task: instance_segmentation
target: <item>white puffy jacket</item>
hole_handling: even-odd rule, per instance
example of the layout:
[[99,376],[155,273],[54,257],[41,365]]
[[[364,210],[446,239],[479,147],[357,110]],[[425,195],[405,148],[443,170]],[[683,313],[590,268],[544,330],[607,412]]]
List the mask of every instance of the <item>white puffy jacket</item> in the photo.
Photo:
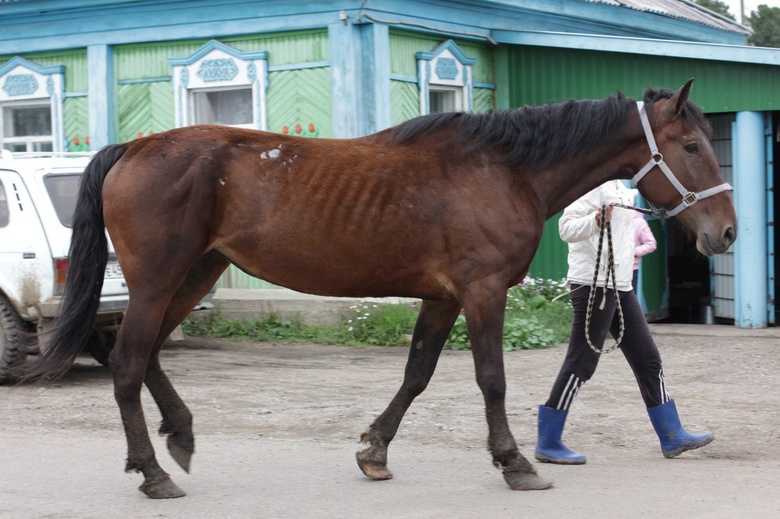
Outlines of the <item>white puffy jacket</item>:
[[[609,181],[578,199],[565,209],[559,221],[559,234],[562,240],[569,243],[567,283],[590,285],[593,279],[600,229],[596,223],[596,214],[600,209],[602,203],[610,204],[615,202],[630,206],[634,205],[635,191],[628,188],[619,180]],[[618,290],[627,291],[632,289],[634,245],[634,217],[632,210],[613,207],[611,223],[613,247],[615,263],[615,274]],[[604,286],[608,254],[607,236],[605,231],[598,280],[598,286]],[[609,287],[614,283],[610,278]]]

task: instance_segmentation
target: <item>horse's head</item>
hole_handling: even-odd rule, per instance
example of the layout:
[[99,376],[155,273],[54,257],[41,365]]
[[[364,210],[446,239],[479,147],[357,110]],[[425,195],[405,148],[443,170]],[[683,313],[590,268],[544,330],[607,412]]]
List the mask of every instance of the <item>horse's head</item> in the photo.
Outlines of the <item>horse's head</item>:
[[676,216],[683,225],[696,234],[698,251],[708,256],[725,252],[737,237],[737,219],[730,192],[731,186],[724,183],[710,139],[711,129],[700,109],[688,100],[693,78],[676,92],[666,91],[646,91],[644,105],[639,104],[641,118],[645,119],[643,123],[651,154],[650,160],[634,178],[633,182],[647,200],[663,208],[664,216]]

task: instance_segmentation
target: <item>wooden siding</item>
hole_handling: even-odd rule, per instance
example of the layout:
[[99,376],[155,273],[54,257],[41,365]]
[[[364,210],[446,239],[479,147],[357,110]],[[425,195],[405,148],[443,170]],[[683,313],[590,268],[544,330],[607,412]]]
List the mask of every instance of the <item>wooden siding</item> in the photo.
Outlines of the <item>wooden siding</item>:
[[170,82],[155,82],[119,85],[116,98],[117,136],[117,142],[125,142],[137,138],[138,134],[147,135],[151,132],[158,133],[175,127],[173,94]]
[[329,44],[327,30],[317,30],[313,31],[300,31],[278,34],[270,34],[248,38],[229,38],[221,39],[222,42],[233,47],[242,52],[251,51],[267,51],[269,67],[276,66],[325,61],[329,60]]
[[298,69],[275,72],[269,73],[268,103],[268,129],[273,132],[282,132],[282,127],[287,126],[291,132],[295,125],[300,124],[304,129],[310,124],[314,125],[318,137],[332,137],[331,87],[330,68],[324,68]]
[[401,81],[391,81],[391,121],[393,126],[420,115],[420,96],[418,87],[416,83],[405,82]]
[[484,88],[473,88],[473,112],[477,113],[480,112],[488,112],[495,109],[495,100],[493,90]]
[[[429,52],[450,38],[443,36],[432,36],[390,29],[391,74],[396,74],[413,77],[418,75],[416,52],[421,51]],[[474,82],[489,83],[494,83],[493,64],[493,47],[489,44],[451,38],[467,56],[478,59],[472,70]]]
[[[85,49],[45,53],[23,54],[19,56],[38,65],[43,67],[65,65],[65,90],[67,93],[80,92],[86,92],[88,87],[87,55]],[[13,54],[8,56],[0,56],[0,65],[1,65],[13,58]]]
[[[88,99],[85,95],[78,97],[74,97],[66,98],[63,104],[63,134],[68,143],[68,149],[74,151],[87,150],[90,148],[84,148],[86,139],[89,135],[88,106]],[[79,145],[74,144],[78,141]]]
[[[253,51],[268,51],[268,66],[275,66],[326,61],[329,59],[329,50],[326,30],[318,31],[298,31],[289,33],[261,35],[246,37],[220,38],[219,41],[242,52]],[[188,57],[210,40],[205,39],[160,43],[160,42],[123,45],[115,47],[116,76],[119,81],[167,77],[171,75],[171,69],[167,59]]]

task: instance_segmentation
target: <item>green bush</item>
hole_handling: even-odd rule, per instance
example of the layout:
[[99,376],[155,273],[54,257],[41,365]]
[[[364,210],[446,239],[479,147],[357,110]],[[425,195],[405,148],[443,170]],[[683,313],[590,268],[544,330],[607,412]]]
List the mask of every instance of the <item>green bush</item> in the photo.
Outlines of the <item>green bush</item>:
[[306,334],[306,331],[298,319],[282,319],[273,314],[266,318],[259,320],[240,321],[223,319],[218,310],[213,310],[206,318],[188,318],[183,324],[184,333],[199,336],[209,336],[239,339],[249,339],[262,342],[279,341],[291,341]]
[[[310,342],[324,344],[369,345],[405,345],[409,343],[408,336],[412,333],[419,309],[417,304],[388,304],[360,302],[343,314],[339,325],[321,326],[303,326],[299,319],[283,319],[273,314],[264,319],[247,321],[225,320],[216,309],[206,318],[188,318],[183,324],[184,333],[195,336],[207,336],[280,343]],[[571,305],[568,298],[552,302],[553,298],[565,292],[560,282],[527,278],[522,284],[512,288],[508,292],[504,331],[503,347],[505,351],[540,348],[568,341],[571,323]],[[445,347],[457,350],[470,348],[465,318],[461,314],[456,321]]]
[[[541,348],[568,341],[572,317],[571,303],[568,296],[557,301],[551,301],[556,297],[565,293],[566,289],[560,281],[527,278],[520,285],[510,288],[508,292],[504,327],[503,344],[504,351]],[[470,345],[465,317],[460,315],[447,341],[447,347],[451,349],[469,349]]]
[[345,332],[345,344],[392,345],[403,345],[409,342],[404,336],[411,333],[417,318],[418,310],[417,305],[397,304],[382,304],[361,302],[349,308],[350,312],[342,318]]

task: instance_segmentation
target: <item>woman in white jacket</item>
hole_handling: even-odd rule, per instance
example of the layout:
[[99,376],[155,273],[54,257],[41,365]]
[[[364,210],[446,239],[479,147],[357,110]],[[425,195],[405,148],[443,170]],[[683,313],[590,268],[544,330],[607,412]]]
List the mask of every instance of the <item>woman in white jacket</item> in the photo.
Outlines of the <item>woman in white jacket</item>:
[[[595,372],[599,357],[588,345],[585,334],[588,333],[592,344],[598,349],[602,349],[608,330],[616,339],[621,326],[611,279],[604,296],[608,254],[607,240],[605,235],[594,304],[588,330],[586,330],[586,310],[594,274],[601,223],[601,204],[607,204],[606,220],[611,222],[616,281],[624,322],[624,333],[620,348],[633,371],[652,423],[659,437],[664,456],[671,458],[685,451],[702,447],[715,439],[711,433],[696,435],[688,433],[682,428],[674,402],[666,391],[661,357],[649,331],[643,311],[632,287],[634,252],[634,217],[633,210],[609,206],[614,203],[633,206],[634,192],[618,180],[608,182],[586,194],[566,208],[559,222],[559,236],[569,244],[567,281],[572,291],[573,321],[568,351],[546,404],[539,407],[538,440],[535,455],[539,461],[563,464],[585,464],[586,457],[567,448],[561,441],[562,430],[570,407],[580,388]],[[599,308],[604,297],[604,307]]]

